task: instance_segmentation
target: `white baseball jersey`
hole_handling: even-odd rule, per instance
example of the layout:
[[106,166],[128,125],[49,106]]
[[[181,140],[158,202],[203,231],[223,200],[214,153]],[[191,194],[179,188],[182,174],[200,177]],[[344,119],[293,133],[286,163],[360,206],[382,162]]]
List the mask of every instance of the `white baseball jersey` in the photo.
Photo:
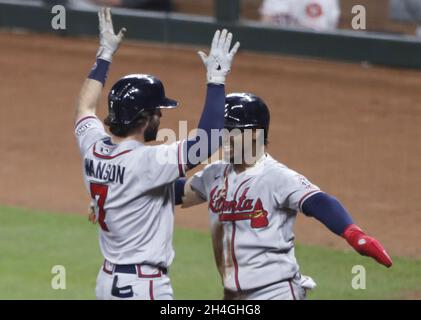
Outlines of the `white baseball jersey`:
[[241,173],[237,174],[233,169],[233,165],[222,162],[216,162],[209,165],[202,171],[195,174],[192,179],[191,184],[192,189],[200,196],[209,203],[209,213],[215,257],[216,262],[224,284],[225,289],[235,291],[255,289],[278,282],[292,279],[297,275],[299,268],[294,253],[294,237],[293,228],[297,213],[301,208],[301,204],[310,196],[320,191],[318,187],[311,183],[303,176],[281,164],[268,155],[264,155],[254,166]]
[[340,5],[338,0],[265,0],[261,6],[260,13],[263,15],[271,17],[272,22],[281,26],[300,27],[308,28],[319,31],[332,30],[337,28],[338,23],[340,16]]
[[[168,267],[172,262],[174,255],[172,243],[174,212],[174,181],[184,174],[184,168],[181,164],[181,142],[168,145],[146,146],[134,140],[126,141],[116,145],[112,144],[110,138],[106,133],[102,123],[94,115],[81,119],[76,125],[75,132],[83,162],[83,174],[86,187],[92,198],[96,200],[96,212],[100,229],[100,248],[105,259],[114,264],[148,264],[160,267]],[[162,161],[156,161],[160,155]]]

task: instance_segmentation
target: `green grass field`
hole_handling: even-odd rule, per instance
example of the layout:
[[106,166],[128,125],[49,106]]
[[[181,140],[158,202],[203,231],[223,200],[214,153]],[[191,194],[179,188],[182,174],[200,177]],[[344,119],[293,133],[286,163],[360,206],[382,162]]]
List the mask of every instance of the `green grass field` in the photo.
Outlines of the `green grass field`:
[[[90,224],[85,217],[77,215],[46,213],[0,206],[0,299],[95,299],[94,292],[96,275],[102,260],[98,247],[97,234],[97,227]],[[418,295],[421,291],[421,260],[416,260],[394,257],[394,266],[388,270],[367,258],[361,257],[352,251],[335,251],[319,247],[297,245],[296,253],[303,273],[312,276],[319,286],[309,295],[309,299],[401,299]],[[170,272],[176,299],[220,299],[222,295],[221,283],[214,264],[209,234],[193,230],[177,229],[175,233],[174,244],[176,252],[176,257]],[[363,265],[366,269],[366,290],[354,290],[351,286],[352,276],[351,270],[353,265]],[[66,269],[66,290],[54,290],[51,286],[52,276],[51,270],[54,265],[63,265]]]

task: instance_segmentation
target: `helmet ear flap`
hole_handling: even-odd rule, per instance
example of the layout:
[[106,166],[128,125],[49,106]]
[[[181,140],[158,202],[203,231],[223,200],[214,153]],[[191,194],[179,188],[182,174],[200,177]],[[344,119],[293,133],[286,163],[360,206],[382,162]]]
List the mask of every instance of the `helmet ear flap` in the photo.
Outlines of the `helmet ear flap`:
[[113,95],[109,94],[108,109],[108,113],[109,113],[107,118],[109,118],[110,122],[115,122],[116,120],[116,116],[115,111],[113,106],[116,101],[115,97]]

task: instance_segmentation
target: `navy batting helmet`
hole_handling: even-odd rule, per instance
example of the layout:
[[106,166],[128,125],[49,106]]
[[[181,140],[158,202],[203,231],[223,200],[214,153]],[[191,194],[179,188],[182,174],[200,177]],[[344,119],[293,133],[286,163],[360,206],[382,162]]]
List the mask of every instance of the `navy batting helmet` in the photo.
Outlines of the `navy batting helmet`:
[[270,113],[264,101],[260,98],[250,93],[232,93],[226,96],[225,108],[224,127],[227,129],[232,129],[237,128],[241,129],[250,128],[259,128],[264,129],[264,134],[265,144],[267,141],[270,118]]
[[126,126],[130,125],[139,118],[140,114],[144,111],[166,108],[174,108],[178,106],[178,102],[166,97],[162,82],[154,76],[142,74],[132,74],[124,77],[117,81],[113,86],[108,97],[108,102],[109,114],[107,118],[107,123],[120,126]]

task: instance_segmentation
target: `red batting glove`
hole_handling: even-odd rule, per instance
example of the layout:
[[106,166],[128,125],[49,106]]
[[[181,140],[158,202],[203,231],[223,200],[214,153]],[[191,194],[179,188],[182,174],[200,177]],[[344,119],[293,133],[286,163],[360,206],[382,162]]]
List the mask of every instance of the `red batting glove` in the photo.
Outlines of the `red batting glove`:
[[354,224],[350,224],[345,230],[342,235],[353,248],[359,253],[364,256],[368,256],[373,258],[379,263],[384,265],[389,268],[392,264],[392,260],[378,240],[365,234],[359,227]]

